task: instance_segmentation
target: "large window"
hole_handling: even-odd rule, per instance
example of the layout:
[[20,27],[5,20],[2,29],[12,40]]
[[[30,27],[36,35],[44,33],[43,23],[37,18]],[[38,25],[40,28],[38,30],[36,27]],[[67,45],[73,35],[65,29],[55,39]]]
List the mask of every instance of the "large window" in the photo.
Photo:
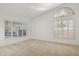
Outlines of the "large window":
[[74,39],[75,37],[75,20],[73,16],[75,15],[75,13],[73,9],[69,7],[61,7],[61,9],[60,7],[58,11],[57,9],[53,16],[54,17],[56,21],[55,22],[55,32],[54,30],[55,34],[55,36],[58,40],[59,38],[62,39]]
[[5,36],[8,37],[19,37],[26,36],[26,24],[21,22],[9,21],[6,20],[5,23]]
[[63,20],[59,19],[55,21],[55,37],[59,39],[74,39],[75,37],[75,24],[74,20],[70,19],[61,19]]

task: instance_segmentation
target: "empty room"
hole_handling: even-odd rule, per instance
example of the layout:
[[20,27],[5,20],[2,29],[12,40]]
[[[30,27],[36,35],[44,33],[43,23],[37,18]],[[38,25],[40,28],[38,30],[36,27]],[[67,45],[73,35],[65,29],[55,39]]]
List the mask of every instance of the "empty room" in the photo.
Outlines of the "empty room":
[[79,4],[77,3],[0,3],[0,56],[79,56]]

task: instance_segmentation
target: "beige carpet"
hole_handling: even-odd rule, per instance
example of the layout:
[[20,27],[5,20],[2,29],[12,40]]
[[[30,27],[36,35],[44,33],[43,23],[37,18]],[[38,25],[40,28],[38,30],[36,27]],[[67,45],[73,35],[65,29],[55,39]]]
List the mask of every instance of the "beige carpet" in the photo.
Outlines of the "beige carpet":
[[79,47],[78,46],[74,46],[61,44],[53,43],[44,41],[36,40],[27,40],[19,43],[6,46],[0,47],[0,55],[5,56],[55,56],[59,55],[57,56],[62,55],[62,56],[65,55],[69,55],[67,56],[75,55],[75,56],[79,55]]

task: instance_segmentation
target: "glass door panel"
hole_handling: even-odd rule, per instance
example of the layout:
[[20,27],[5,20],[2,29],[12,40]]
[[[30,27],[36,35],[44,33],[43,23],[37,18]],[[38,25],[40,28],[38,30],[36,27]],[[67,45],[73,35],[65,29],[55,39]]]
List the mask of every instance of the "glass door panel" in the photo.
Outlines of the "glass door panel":
[[55,34],[56,38],[65,39],[74,39],[75,36],[74,33],[75,35],[74,31],[75,33],[74,22],[73,20],[57,20],[55,23]]

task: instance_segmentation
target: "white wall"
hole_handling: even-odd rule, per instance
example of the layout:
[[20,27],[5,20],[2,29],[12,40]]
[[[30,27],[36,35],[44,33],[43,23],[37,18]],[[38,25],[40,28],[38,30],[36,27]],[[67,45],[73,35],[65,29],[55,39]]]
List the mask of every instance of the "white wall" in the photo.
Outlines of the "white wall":
[[[79,45],[79,4],[64,4],[64,5],[55,9],[51,11],[46,14],[42,15],[37,18],[32,20],[32,24],[30,25],[32,25],[31,36],[32,39],[44,40],[45,41],[58,42],[63,43],[72,44]],[[72,8],[75,12],[75,14],[76,15],[72,16],[73,20],[75,20],[76,24],[75,28],[76,26],[75,36],[76,34],[76,36],[74,40],[62,39],[56,39],[54,36],[54,23],[55,19],[53,17],[53,13],[57,11],[55,10],[57,10],[62,7],[68,7]]]
[[[16,16],[8,15],[9,14],[6,15],[0,14],[0,46],[11,44],[16,43],[20,41],[28,40],[30,35],[30,20],[27,19],[18,15],[19,16],[15,15]],[[27,29],[26,27],[27,31],[27,36],[23,37],[19,37],[9,38],[5,38],[5,26],[4,21],[7,20],[19,22],[26,23]]]
[[[63,43],[74,44],[79,45],[79,7],[78,9],[79,5],[79,4],[66,4],[62,6],[57,8],[56,9],[49,12],[43,15],[42,15],[35,19],[31,20],[29,20],[23,17],[24,16],[10,14],[9,12],[9,14],[1,13],[0,12],[0,46],[14,43],[21,41],[27,40],[31,38],[31,39],[44,40],[44,41],[59,42]],[[53,32],[54,32],[54,23],[55,19],[53,17],[53,13],[57,11],[55,10],[57,10],[62,7],[66,7],[64,6],[69,7],[71,7],[75,12],[75,16],[74,14],[73,18],[76,22],[76,38],[74,40],[62,39],[55,39]],[[4,20],[9,20],[18,21],[25,22],[27,25],[27,36],[25,37],[19,38],[21,37],[13,38],[7,38],[9,39],[5,38],[4,33]],[[1,9],[0,11],[1,12]]]

